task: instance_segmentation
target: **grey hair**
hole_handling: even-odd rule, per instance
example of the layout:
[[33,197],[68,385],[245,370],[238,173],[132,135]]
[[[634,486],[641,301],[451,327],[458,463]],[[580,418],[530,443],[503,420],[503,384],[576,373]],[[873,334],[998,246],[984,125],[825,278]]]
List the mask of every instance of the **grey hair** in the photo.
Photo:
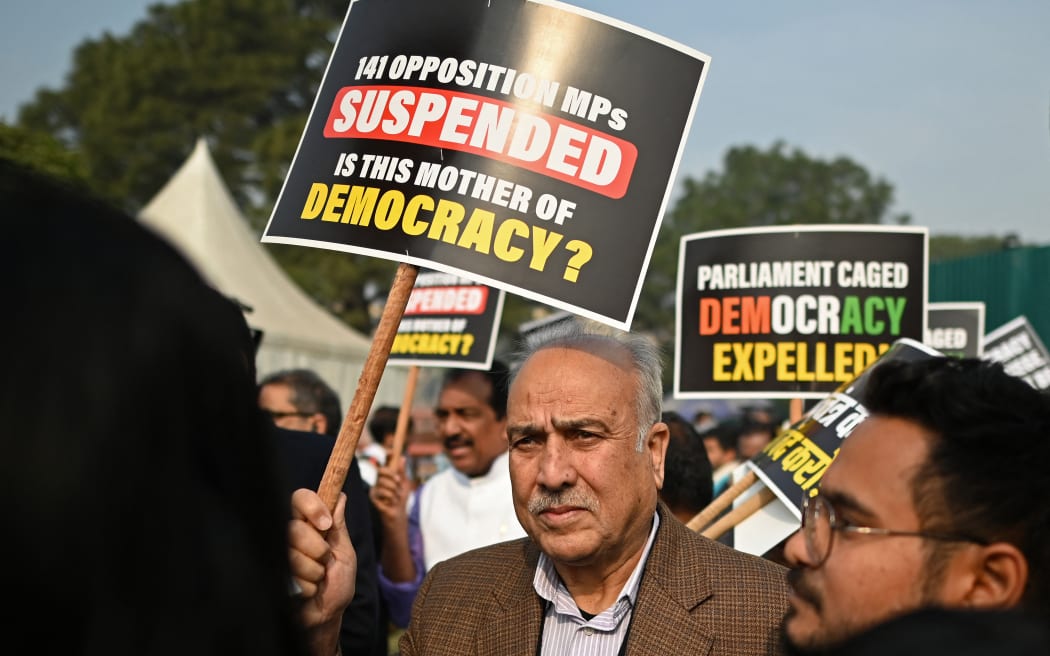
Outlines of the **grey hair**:
[[652,426],[661,420],[663,388],[662,383],[662,361],[660,348],[654,340],[642,335],[617,330],[594,322],[577,319],[570,321],[560,322],[539,329],[525,336],[514,355],[510,383],[513,384],[525,362],[539,351],[551,348],[567,348],[593,352],[594,344],[609,344],[618,346],[629,358],[635,374],[636,392],[636,413],[638,424],[637,451],[643,451],[646,438]]

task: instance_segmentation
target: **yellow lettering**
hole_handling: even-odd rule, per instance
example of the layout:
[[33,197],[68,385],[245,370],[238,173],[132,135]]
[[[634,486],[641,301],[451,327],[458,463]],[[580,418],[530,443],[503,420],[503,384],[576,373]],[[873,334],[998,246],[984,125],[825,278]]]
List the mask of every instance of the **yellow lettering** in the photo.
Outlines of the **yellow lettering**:
[[754,345],[751,343],[733,343],[733,349],[734,355],[737,359],[732,380],[754,380],[754,375],[751,367],[750,360]]
[[403,193],[397,190],[392,189],[383,194],[378,205],[374,216],[376,229],[385,230],[391,230],[397,226],[404,212],[405,204],[405,198]]
[[713,380],[718,381],[731,381],[732,377],[727,370],[731,363],[731,359],[729,355],[730,344],[726,343],[715,343],[713,350]]
[[854,376],[852,367],[853,363],[852,357],[847,354],[852,352],[852,344],[846,343],[836,343],[834,346],[834,364],[835,380],[838,382],[845,382],[851,380]]
[[543,271],[548,258],[562,238],[561,234],[548,231],[541,227],[534,227],[533,238],[534,252],[529,265],[532,270]]
[[776,361],[777,349],[773,343],[767,342],[760,342],[755,344],[755,380],[764,381],[766,377],[765,374],[766,369],[774,365]]
[[805,362],[805,355],[804,344],[797,344],[790,342],[781,342],[777,344],[777,381],[789,381],[800,379],[798,372],[792,371],[791,367],[796,363],[795,353],[798,352],[798,361],[799,369],[804,368]]
[[455,245],[459,231],[459,225],[465,217],[465,208],[460,204],[440,198],[436,207],[431,227],[427,236],[431,239],[440,240]]
[[341,217],[340,210],[344,207],[346,196],[350,189],[349,185],[343,184],[333,184],[331,193],[325,206],[324,214],[322,216],[322,221],[333,222],[339,222]]
[[311,220],[317,218],[324,207],[328,189],[324,183],[314,182],[311,187],[301,215],[301,219]]
[[429,223],[425,221],[418,220],[418,214],[420,210],[432,211],[434,208],[434,203],[432,198],[426,195],[421,194],[412,198],[406,206],[404,216],[403,229],[406,234],[413,236],[419,236],[425,233]]
[[342,223],[350,222],[351,224],[365,226],[369,225],[379,194],[379,189],[375,187],[363,187],[354,185],[350,191],[346,208],[343,213]]
[[497,231],[494,243],[494,253],[500,260],[508,262],[517,262],[524,254],[524,249],[515,246],[511,247],[511,240],[513,236],[527,237],[529,233],[529,225],[522,221],[517,219],[509,219],[501,225]]
[[489,254],[489,246],[492,241],[492,227],[495,220],[495,213],[479,209],[475,209],[463,230],[462,235],[456,245],[465,248],[474,248],[478,253]]

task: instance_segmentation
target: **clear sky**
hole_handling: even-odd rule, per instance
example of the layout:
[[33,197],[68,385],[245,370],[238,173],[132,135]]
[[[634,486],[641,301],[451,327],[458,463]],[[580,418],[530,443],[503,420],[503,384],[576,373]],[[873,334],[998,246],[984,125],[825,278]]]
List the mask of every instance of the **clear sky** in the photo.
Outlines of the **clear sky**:
[[[734,145],[770,146],[777,138],[816,157],[848,156],[896,188],[894,211],[911,213],[915,225],[928,225],[932,234],[999,235],[1014,232],[1027,242],[1050,245],[1050,0],[886,0],[864,2],[833,0],[711,2],[707,0],[576,0],[570,3],[642,27],[712,56],[712,62],[677,177],[699,177],[719,166],[727,148]],[[73,48],[87,38],[126,34],[134,23],[146,17],[151,0],[5,0],[0,6],[0,117],[10,120],[39,87],[58,88],[71,65]]]

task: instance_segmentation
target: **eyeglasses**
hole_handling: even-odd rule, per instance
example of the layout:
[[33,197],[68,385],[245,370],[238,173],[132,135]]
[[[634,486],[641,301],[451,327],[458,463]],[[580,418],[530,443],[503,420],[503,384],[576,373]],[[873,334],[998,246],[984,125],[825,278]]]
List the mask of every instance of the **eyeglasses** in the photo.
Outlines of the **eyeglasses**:
[[262,412],[268,415],[274,422],[289,417],[308,417],[316,413],[296,411],[276,411],[265,408],[261,408]]
[[917,531],[903,531],[881,528],[854,525],[840,520],[835,516],[834,508],[826,498],[819,496],[813,497],[804,497],[802,504],[802,518],[801,527],[809,559],[812,567],[818,567],[826,561],[831,551],[834,532],[838,531],[864,535],[897,536],[913,537],[950,542],[970,542],[983,545],[989,544],[985,540],[971,536],[933,532]]

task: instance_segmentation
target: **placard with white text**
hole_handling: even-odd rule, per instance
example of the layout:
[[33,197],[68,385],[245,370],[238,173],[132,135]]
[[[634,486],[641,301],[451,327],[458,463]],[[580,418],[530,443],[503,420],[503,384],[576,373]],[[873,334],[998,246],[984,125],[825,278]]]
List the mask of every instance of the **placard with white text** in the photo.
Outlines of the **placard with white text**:
[[649,259],[710,60],[709,56],[653,34],[591,12],[547,0],[357,0],[352,2],[299,146],[262,240],[365,254],[456,274],[621,328],[629,328]]
[[679,398],[821,398],[855,377],[900,338],[923,340],[926,322],[928,232],[925,228],[841,225],[798,225],[703,232],[682,237],[679,258],[675,368],[675,396]]

